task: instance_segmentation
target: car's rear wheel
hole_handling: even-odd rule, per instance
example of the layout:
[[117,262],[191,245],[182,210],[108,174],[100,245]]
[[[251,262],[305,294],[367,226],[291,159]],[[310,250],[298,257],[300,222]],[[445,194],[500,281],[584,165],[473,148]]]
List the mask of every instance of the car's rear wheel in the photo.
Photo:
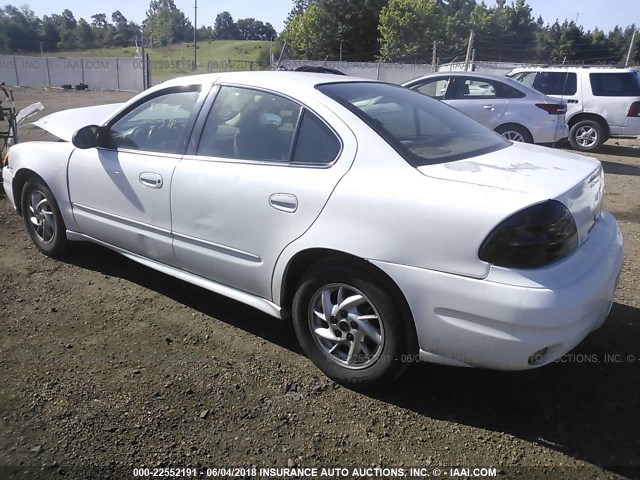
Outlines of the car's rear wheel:
[[415,329],[404,316],[396,301],[380,283],[365,269],[340,263],[328,263],[311,269],[303,277],[293,300],[293,318],[296,334],[305,353],[326,375],[337,382],[350,387],[369,388],[386,384],[395,379],[408,365],[415,348]]
[[581,151],[590,152],[596,150],[605,140],[605,136],[604,129],[598,121],[592,120],[584,120],[578,122],[571,127],[569,135],[569,142],[574,149]]
[[68,251],[69,242],[66,237],[66,228],[57,203],[52,193],[45,183],[39,179],[31,179],[26,182],[22,191],[21,206],[24,224],[31,239],[38,249],[48,255],[54,257],[62,255]]
[[532,143],[533,139],[531,134],[525,127],[515,124],[509,124],[505,125],[501,125],[494,130],[508,140],[516,142],[528,143]]

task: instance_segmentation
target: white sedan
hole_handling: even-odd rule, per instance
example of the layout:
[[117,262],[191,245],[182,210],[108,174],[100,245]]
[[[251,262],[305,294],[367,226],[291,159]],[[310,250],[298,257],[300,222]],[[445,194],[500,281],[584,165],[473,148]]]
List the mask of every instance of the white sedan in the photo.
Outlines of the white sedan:
[[280,72],[251,72],[193,76],[168,81],[138,95],[125,104],[64,111],[36,122],[67,142],[31,142],[12,146],[3,173],[4,187],[37,248],[51,256],[63,255],[74,241],[93,241],[140,263],[292,322],[304,351],[327,376],[348,386],[376,386],[392,380],[416,359],[452,365],[523,371],[555,361],[603,323],[612,305],[622,263],[622,237],[615,219],[603,209],[603,170],[597,160],[505,140],[445,104],[398,86],[341,76]]
[[509,140],[537,144],[555,144],[568,138],[568,127],[565,120],[566,105],[510,78],[474,72],[440,72],[426,75],[403,84],[406,87],[442,101],[454,107],[485,126],[499,133]]

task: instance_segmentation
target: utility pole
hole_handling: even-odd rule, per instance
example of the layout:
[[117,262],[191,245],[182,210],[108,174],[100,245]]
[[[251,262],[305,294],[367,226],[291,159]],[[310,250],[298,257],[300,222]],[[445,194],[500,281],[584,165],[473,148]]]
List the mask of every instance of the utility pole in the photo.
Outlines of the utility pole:
[[340,63],[342,62],[343,54],[343,44],[341,41],[340,46],[340,52],[339,59]]
[[197,0],[195,0],[194,11],[194,47],[193,45],[194,51],[194,60],[192,68],[192,70],[196,70],[197,66],[197,11],[198,7],[197,4]]
[[474,31],[472,30],[471,29],[468,45],[465,61],[464,70],[467,71],[471,56],[471,54],[473,49]]
[[285,50],[287,46],[287,41],[285,41],[281,50],[277,65],[277,70],[279,70],[281,65],[282,58],[284,54]]
[[436,70],[437,54],[437,41],[435,41],[433,42],[432,61],[432,72],[435,72]]
[[149,86],[147,83],[147,68],[148,68],[146,60],[144,42],[144,35],[142,32],[141,39],[141,54],[142,64],[143,86],[143,90],[146,90]]
[[273,37],[271,37],[270,47],[269,54],[269,70],[273,70]]
[[628,52],[626,59],[625,66],[628,66],[633,49],[636,32],[634,29],[631,40]]

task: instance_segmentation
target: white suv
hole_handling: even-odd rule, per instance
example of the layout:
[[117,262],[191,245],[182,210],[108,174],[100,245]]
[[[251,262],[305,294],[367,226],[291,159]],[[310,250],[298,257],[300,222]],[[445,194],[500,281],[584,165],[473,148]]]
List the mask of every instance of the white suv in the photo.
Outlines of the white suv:
[[567,102],[566,120],[570,128],[569,140],[573,148],[583,151],[593,151],[610,137],[633,137],[640,136],[640,76],[637,70],[628,68],[577,67],[514,68],[507,76],[523,83],[551,97]]

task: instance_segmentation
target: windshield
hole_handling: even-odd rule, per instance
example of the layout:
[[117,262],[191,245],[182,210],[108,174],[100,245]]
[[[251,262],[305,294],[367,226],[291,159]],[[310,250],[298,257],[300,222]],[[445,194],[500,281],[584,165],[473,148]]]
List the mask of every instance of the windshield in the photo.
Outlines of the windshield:
[[495,133],[482,126],[456,110],[438,101],[416,92],[401,87],[383,83],[363,82],[346,82],[320,85],[317,87],[321,92],[343,105],[359,117],[381,136],[412,165],[417,166],[446,162],[468,158],[495,151],[506,147],[511,144]]

